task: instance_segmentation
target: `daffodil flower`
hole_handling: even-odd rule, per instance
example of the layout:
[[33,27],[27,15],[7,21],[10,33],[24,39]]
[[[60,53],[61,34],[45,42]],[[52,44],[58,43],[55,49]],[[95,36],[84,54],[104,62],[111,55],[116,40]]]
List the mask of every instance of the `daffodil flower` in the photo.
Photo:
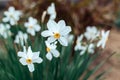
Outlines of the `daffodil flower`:
[[103,29],[101,33],[101,38],[99,42],[97,43],[97,47],[101,47],[100,46],[103,48],[105,48],[106,42],[107,42],[110,31],[108,30],[106,33]]
[[0,34],[3,38],[7,39],[6,38],[11,35],[10,29],[10,25],[8,24],[2,24],[1,22],[0,27]]
[[27,34],[20,31],[19,31],[15,38],[15,41],[14,42],[18,44],[21,44],[21,46],[24,46],[24,43],[27,43],[28,35]]
[[81,49],[82,42],[83,38],[83,35],[80,35],[77,39],[76,44],[74,50],[76,51]]
[[80,51],[80,55],[83,55],[85,52],[86,51],[89,53],[94,53],[94,51],[95,45],[91,43],[90,45],[84,44],[83,40],[82,42],[84,35],[83,34],[81,35],[77,38],[76,44],[74,50],[76,51]]
[[14,10],[16,9],[13,7],[9,7],[8,11],[5,11],[4,13],[5,17],[1,20],[4,22],[10,22],[11,25],[13,25],[17,24],[18,20],[19,22],[20,17],[22,14],[22,12],[18,10]]
[[98,37],[100,33],[95,26],[90,27],[89,25],[86,29],[86,33],[85,31],[84,35],[87,40],[94,40]]
[[67,36],[71,31],[71,27],[70,26],[66,26],[65,21],[64,20],[60,20],[57,24],[55,21],[51,20],[49,22],[48,20],[47,27],[49,29],[44,31],[40,34],[44,37],[48,37],[48,40],[50,43],[55,41],[58,40],[59,41],[61,45],[66,46],[68,45],[68,42],[66,38],[67,38]]
[[43,59],[39,57],[40,52],[32,52],[31,47],[29,46],[27,51],[25,45],[23,48],[23,52],[19,51],[18,54],[19,57],[21,57],[19,60],[22,65],[27,65],[30,72],[32,72],[36,69],[34,69],[34,64],[32,63],[42,63]]
[[48,7],[47,12],[50,16],[50,20],[54,20],[56,17],[55,4],[54,3],[50,3],[52,4]]
[[58,56],[59,58],[60,54],[58,50],[56,49],[57,45],[56,47],[56,42],[52,43],[50,43],[47,41],[45,41],[47,54],[46,53],[46,58],[51,61],[53,57],[53,56],[57,58]]
[[28,22],[27,22],[23,25],[27,28],[27,32],[33,36],[35,36],[35,32],[39,32],[41,28],[39,24],[38,24],[36,19],[32,17],[29,17]]
[[92,42],[90,45],[89,43],[88,49],[87,51],[89,51],[87,52],[93,54],[94,52],[95,46]]

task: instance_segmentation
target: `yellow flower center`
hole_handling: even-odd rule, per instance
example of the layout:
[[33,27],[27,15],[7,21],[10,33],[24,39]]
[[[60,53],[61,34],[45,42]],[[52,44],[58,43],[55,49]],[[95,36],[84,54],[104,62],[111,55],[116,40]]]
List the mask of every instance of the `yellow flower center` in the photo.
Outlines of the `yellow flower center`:
[[60,34],[59,33],[55,33],[54,35],[54,39],[55,37],[56,39],[60,38]]
[[29,26],[29,28],[33,28],[33,26]]
[[13,16],[14,15],[10,14],[10,17],[13,18]]
[[46,49],[47,52],[50,52],[50,48],[48,46]]
[[29,64],[33,63],[31,62],[33,61],[29,58],[25,60],[27,61],[26,62]]

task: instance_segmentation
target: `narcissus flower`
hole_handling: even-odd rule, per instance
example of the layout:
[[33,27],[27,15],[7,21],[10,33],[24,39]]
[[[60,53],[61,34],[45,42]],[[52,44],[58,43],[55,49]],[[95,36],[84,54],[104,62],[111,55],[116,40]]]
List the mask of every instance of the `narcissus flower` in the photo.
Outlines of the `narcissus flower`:
[[10,29],[10,25],[8,24],[0,24],[0,34],[3,38],[7,39],[6,38],[11,35],[11,33],[9,29]]
[[27,22],[23,25],[27,28],[27,32],[33,36],[35,36],[35,32],[39,32],[41,28],[39,24],[38,24],[36,19],[32,17],[29,17],[28,22]]
[[83,36],[84,35],[80,35],[77,39],[75,48],[73,49],[76,51],[81,49],[82,42]]
[[21,44],[21,46],[24,46],[24,43],[26,43],[28,38],[28,35],[27,34],[20,31],[19,31],[15,38],[15,41],[14,42],[18,44]]
[[9,7],[8,11],[5,11],[4,13],[5,17],[2,19],[4,23],[5,22],[10,22],[11,25],[13,25],[17,24],[18,20],[19,22],[20,17],[22,14],[22,12],[18,10],[14,10],[16,9],[13,7]]
[[107,42],[110,31],[105,32],[103,29],[101,32],[101,38],[99,42],[97,43],[97,47],[98,47],[102,46],[100,47],[105,48],[106,42]]
[[89,43],[88,49],[88,53],[92,53],[90,54],[94,53],[95,46],[92,42],[90,45]]
[[84,34],[81,35],[77,38],[76,45],[74,49],[76,51],[80,51],[80,55],[83,55],[87,49],[87,45],[83,45],[83,42],[82,41],[84,36],[82,35]]
[[84,36],[82,35],[84,34],[80,35],[77,39],[76,44],[74,50],[76,51],[80,51],[80,55],[83,55],[85,52],[86,51],[89,53],[94,53],[94,51],[95,45],[91,43],[91,44],[88,45],[82,41]]
[[18,54],[19,57],[21,57],[19,61],[20,61],[22,65],[27,65],[30,72],[32,72],[36,69],[34,69],[34,64],[32,63],[42,63],[43,59],[39,57],[40,52],[32,52],[31,47],[30,48],[29,46],[27,51],[25,45],[23,48],[23,52],[19,51]]
[[85,31],[84,35],[87,40],[93,40],[97,38],[95,37],[98,37],[100,32],[99,32],[95,26],[91,27],[89,25],[86,29],[86,33]]
[[49,37],[48,40],[50,43],[55,41],[58,40],[59,41],[61,45],[66,46],[68,45],[68,42],[66,38],[67,38],[67,36],[71,31],[71,27],[70,26],[66,26],[65,21],[64,20],[60,20],[57,24],[55,21],[51,20],[49,22],[48,20],[47,27],[49,29],[44,31],[40,34],[44,37]]
[[51,61],[53,56],[57,58],[58,56],[59,58],[60,54],[58,50],[56,49],[57,45],[56,47],[56,42],[52,43],[50,43],[47,41],[45,41],[47,54],[46,53],[46,57],[49,61],[50,59]]
[[52,4],[48,7],[47,12],[50,16],[50,20],[54,20],[56,17],[55,4],[54,3],[50,3]]

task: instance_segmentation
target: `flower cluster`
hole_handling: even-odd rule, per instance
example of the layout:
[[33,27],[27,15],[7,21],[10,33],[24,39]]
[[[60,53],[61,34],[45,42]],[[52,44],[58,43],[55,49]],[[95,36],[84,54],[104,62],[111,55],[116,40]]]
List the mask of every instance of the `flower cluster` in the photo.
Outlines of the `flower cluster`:
[[[50,52],[54,54],[52,55],[58,57],[59,55],[58,51],[56,49],[56,44],[55,44],[57,40],[61,45],[65,46],[69,46],[68,45],[67,37],[68,35],[71,31],[71,27],[70,26],[66,26],[65,21],[64,20],[60,20],[57,24],[54,20],[49,20],[47,24],[47,28],[49,29],[44,31],[40,34],[44,37],[48,37],[46,44],[47,48],[47,52],[49,53]],[[51,60],[51,58],[52,58],[50,54],[48,54],[45,56],[49,59],[47,60]]]
[[8,22],[12,25],[18,24],[16,23],[19,21],[20,17],[22,14],[22,12],[18,10],[14,10],[16,9],[13,7],[9,7],[8,11],[5,11],[4,13],[5,17],[1,20],[3,20],[3,22]]
[[1,22],[0,27],[0,36],[1,36],[6,39],[7,37],[11,35],[10,29],[10,25],[8,24],[2,24]]
[[[49,60],[47,61],[52,61],[54,57],[56,58],[60,57],[60,52],[62,51],[59,51],[58,46],[58,44],[60,44],[59,46],[68,46],[70,41],[70,43],[72,43],[73,35],[71,37],[70,33],[72,30],[70,26],[67,26],[64,20],[59,20],[57,23],[55,20],[56,17],[55,4],[53,3],[46,9],[48,15],[49,13],[50,17],[47,23],[47,29],[44,30],[40,32],[41,28],[46,26],[40,26],[36,18],[30,17],[28,18],[28,22],[23,23],[23,24],[20,28],[16,26],[14,25],[18,25],[20,18],[21,15],[22,17],[22,12],[18,10],[14,10],[16,9],[13,7],[11,7],[8,9],[9,10],[4,12],[5,18],[4,16],[2,20],[4,23],[3,25],[1,22],[0,27],[0,36],[1,36],[6,39],[12,34],[14,36],[10,38],[13,38],[15,45],[17,44],[23,47],[23,51],[18,51],[17,55],[21,58],[19,60],[22,65],[26,65],[31,73],[32,72],[35,70],[34,65],[34,63],[42,63],[44,60],[38,55],[40,55],[40,51],[39,49],[35,50],[38,52],[34,52],[32,51],[33,49],[34,51],[32,42],[34,41],[33,39],[37,37],[38,38],[42,36],[43,38],[44,36],[46,40],[44,41],[46,48],[45,54],[44,56]],[[93,54],[95,52],[95,48],[98,47],[100,47],[105,48],[106,42],[107,42],[110,31],[106,31],[106,33],[104,30],[100,31],[94,26],[88,26],[85,33],[78,36],[75,47],[74,48],[75,51],[80,51],[80,55],[83,55],[85,52]],[[28,44],[28,40],[31,40],[31,44],[29,41],[30,44]],[[10,29],[15,27],[15,28],[17,27],[17,29],[12,29],[12,30]],[[13,31],[17,31],[16,33]],[[39,34],[35,34],[37,33],[41,33]],[[31,39],[32,37],[32,41]],[[38,42],[40,42],[39,40]],[[43,17],[44,19],[44,16]]]
[[[87,51],[89,53],[94,53],[95,52],[95,48],[96,46],[99,47],[105,48],[106,42],[107,42],[110,31],[109,30],[105,32],[104,30],[100,31],[94,26],[90,27],[92,26],[88,26],[86,29],[86,32],[85,33],[80,35],[81,36],[78,36],[76,43],[76,45],[74,49],[75,51],[79,50],[80,51],[80,55],[82,55]],[[82,40],[85,38],[87,41]]]
[[27,33],[22,33],[24,32],[19,31],[15,38],[14,42],[18,44],[21,44],[21,46],[24,46],[25,43],[27,43],[28,36]]
[[35,32],[39,32],[41,28],[39,24],[38,24],[36,19],[32,17],[29,17],[28,19],[28,23],[27,21],[24,25],[27,29],[27,32],[33,36],[35,36]]

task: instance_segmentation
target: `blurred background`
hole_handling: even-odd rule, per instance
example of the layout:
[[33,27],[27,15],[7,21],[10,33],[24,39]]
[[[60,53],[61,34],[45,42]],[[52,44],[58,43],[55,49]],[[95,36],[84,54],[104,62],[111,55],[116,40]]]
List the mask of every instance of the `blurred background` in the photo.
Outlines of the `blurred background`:
[[[110,58],[110,60],[100,69],[109,69],[108,73],[104,75],[104,80],[120,80],[120,42],[120,0],[0,0],[0,17],[2,20],[3,12],[3,11],[8,10],[6,9],[10,6],[14,6],[17,9],[19,9],[23,11],[25,15],[23,17],[31,16],[36,17],[41,23],[41,18],[43,11],[45,11],[47,8],[53,1],[55,4],[57,15],[56,21],[63,19],[67,22],[67,24],[71,25],[73,32],[75,35],[76,36],[80,34],[84,31],[87,26],[92,26],[94,25],[98,27],[103,29],[108,30],[110,29],[111,31],[109,39],[107,43],[106,50],[104,51],[104,55],[101,55],[99,59],[98,58],[99,61],[106,57],[110,55],[111,52],[115,52],[117,53]],[[45,21],[47,22],[47,18],[49,18],[48,15]]]

